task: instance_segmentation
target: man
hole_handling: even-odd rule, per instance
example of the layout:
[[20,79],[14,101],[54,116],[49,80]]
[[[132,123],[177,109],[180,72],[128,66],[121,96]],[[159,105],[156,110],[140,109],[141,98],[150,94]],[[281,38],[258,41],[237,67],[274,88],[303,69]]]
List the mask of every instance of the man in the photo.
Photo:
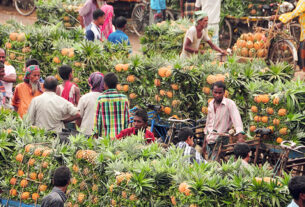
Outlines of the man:
[[91,137],[94,133],[93,128],[94,130],[94,123],[95,109],[98,97],[102,96],[101,95],[104,90],[104,75],[99,72],[95,72],[90,75],[90,76],[88,80],[89,85],[91,89],[92,90],[88,93],[82,96],[79,101],[78,107],[80,111],[81,118],[78,123],[81,132],[83,132],[86,136]]
[[93,19],[92,23],[87,26],[86,29],[86,39],[90,41],[92,41],[101,40],[102,38],[101,30],[100,30],[99,26],[104,24],[105,18],[105,14],[102,10],[98,9],[93,12]]
[[120,16],[115,20],[116,30],[116,31],[110,34],[108,38],[108,41],[113,42],[111,43],[118,44],[123,43],[124,41],[128,43],[129,46],[130,44],[130,42],[128,36],[124,33],[127,22],[126,18],[122,16]]
[[0,108],[4,107],[6,102],[6,93],[5,88],[2,82],[3,79],[5,75],[5,72],[4,65],[1,61],[0,63]]
[[195,148],[193,147],[194,143],[193,138],[194,140],[194,134],[191,128],[187,127],[185,127],[180,130],[178,134],[178,139],[181,140],[176,146],[177,147],[185,150],[184,151],[183,155],[185,156],[188,156],[188,162],[190,163],[194,163],[195,161],[199,164],[205,162],[206,162],[200,154],[201,153],[197,152]]
[[24,81],[24,82],[17,85],[15,89],[14,95],[12,100],[12,104],[20,116],[22,118],[25,113],[26,115],[29,106],[33,98],[42,94],[43,93],[41,85],[39,81],[40,77],[40,69],[38,65],[32,65],[28,67],[27,66]]
[[86,28],[92,22],[93,18],[93,13],[97,8],[98,10],[99,6],[97,0],[87,0],[84,5],[79,11],[79,17],[78,19],[82,27],[82,28]]
[[65,203],[67,199],[65,193],[66,195],[67,188],[70,183],[71,175],[69,168],[65,166],[60,166],[62,167],[57,168],[54,173],[53,180],[54,187],[52,191],[46,196],[42,199],[42,202],[41,207],[64,207],[64,203]]
[[133,121],[134,125],[135,126],[121,131],[119,135],[116,136],[117,139],[121,139],[126,137],[129,136],[138,134],[139,130],[140,131],[146,132],[145,133],[144,139],[145,138],[147,143],[151,143],[155,141],[155,138],[153,133],[147,129],[148,123],[147,125],[148,120],[148,116],[146,111],[142,109],[138,109],[135,113]]
[[217,46],[212,43],[208,35],[208,31],[206,30],[208,23],[208,18],[207,13],[200,11],[195,12],[196,25],[191,27],[190,28],[186,33],[184,40],[182,52],[180,56],[182,58],[189,58],[192,54],[196,54],[200,53],[203,54],[204,52],[203,50],[199,50],[200,45],[202,40],[206,41],[210,46],[213,49],[223,54],[227,54],[226,51],[225,51],[221,49]]
[[301,69],[305,72],[305,29],[305,0],[298,0],[298,2],[296,8],[291,12],[280,15],[279,20],[283,23],[277,24],[277,27],[281,27],[284,22],[284,24],[292,20],[297,17],[299,17],[299,22],[301,27],[301,31],[299,52],[300,61],[299,61]]
[[77,106],[80,98],[80,90],[76,84],[72,82],[73,78],[73,71],[71,67],[67,65],[62,65],[64,66],[59,67],[58,72],[60,76],[63,81],[63,83],[58,86],[56,91],[57,95],[58,95],[64,98],[70,102],[74,105]]
[[70,122],[80,118],[79,110],[71,103],[65,99],[57,95],[56,94],[56,90],[58,82],[56,78],[52,76],[48,76],[45,80],[44,84],[45,92],[41,95],[33,99],[31,103],[28,111],[27,118],[31,124],[40,128],[43,128],[49,131],[53,131],[57,133],[60,133],[64,127],[64,122]]
[[290,179],[288,186],[290,193],[293,198],[292,202],[286,207],[305,207],[305,177],[303,176],[296,176]]
[[244,143],[237,143],[234,147],[234,154],[236,159],[242,159],[241,162],[241,166],[246,167],[250,166],[249,165],[248,162],[249,164],[250,156],[250,148],[248,144]]
[[209,21],[208,26],[208,30],[213,30],[212,43],[218,46],[219,46],[219,28],[220,18],[221,4],[221,0],[196,0],[195,6],[195,10],[197,11],[201,8],[202,11],[207,13],[208,15]]
[[[38,65],[39,67],[39,63],[38,60],[34,59],[28,59],[25,64],[25,66],[26,68],[32,65]],[[41,76],[39,82],[42,83],[44,82],[43,78]]]
[[11,100],[13,96],[13,90],[12,92],[13,87],[13,83],[17,82],[16,81],[16,72],[15,68],[11,65],[5,65],[6,57],[6,53],[4,49],[0,48],[0,63],[1,61],[4,65],[5,69],[5,75],[1,81],[3,86],[5,87],[6,95],[6,104],[8,107],[11,103]]
[[165,20],[166,10],[166,1],[164,0],[150,0],[151,13],[150,18],[151,18],[150,23],[156,23],[160,21]]
[[204,131],[206,135],[203,146],[203,153],[205,154],[206,148],[208,152],[209,158],[211,158],[212,152],[215,146],[217,147],[222,141],[224,144],[228,144],[229,138],[227,137],[220,137],[212,133],[226,133],[234,126],[237,135],[239,140],[242,141],[244,132],[243,131],[243,126],[240,114],[236,105],[234,101],[230,99],[224,97],[226,87],[224,83],[220,81],[213,83],[212,92],[214,99],[209,103],[206,124]]
[[126,96],[117,92],[116,87],[118,83],[118,77],[113,73],[107,73],[104,78],[104,86],[105,92],[98,98],[97,103],[94,127],[96,134],[99,136],[107,138],[114,138],[124,129],[128,128],[129,113],[128,100]]

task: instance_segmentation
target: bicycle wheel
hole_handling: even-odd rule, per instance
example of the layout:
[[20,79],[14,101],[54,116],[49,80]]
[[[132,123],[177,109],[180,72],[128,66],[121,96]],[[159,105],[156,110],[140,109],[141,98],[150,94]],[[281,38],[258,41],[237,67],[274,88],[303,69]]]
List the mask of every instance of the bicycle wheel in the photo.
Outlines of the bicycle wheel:
[[145,14],[150,12],[148,11],[147,10],[146,5],[143,3],[138,3],[140,4],[136,4],[132,12],[131,16],[132,22],[132,26],[135,33],[139,36],[141,36],[143,33],[145,28],[149,23],[149,15],[147,15]]
[[290,64],[295,68],[298,60],[297,50],[294,45],[290,40],[279,40],[273,42],[269,51],[269,60],[273,62],[274,63],[282,62],[286,62]]
[[230,48],[232,43],[233,36],[232,27],[229,21],[225,19],[220,30],[219,41],[219,46],[224,49]]
[[34,11],[36,7],[35,6],[34,0],[15,0],[14,2],[16,10],[22,15],[25,16],[31,15]]

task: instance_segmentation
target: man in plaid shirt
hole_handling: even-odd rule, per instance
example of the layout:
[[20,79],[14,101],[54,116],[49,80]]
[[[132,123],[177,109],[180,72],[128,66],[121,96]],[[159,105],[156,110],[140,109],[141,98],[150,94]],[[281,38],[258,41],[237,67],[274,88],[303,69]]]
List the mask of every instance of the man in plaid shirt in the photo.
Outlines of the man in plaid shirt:
[[193,138],[194,140],[194,134],[191,128],[187,127],[183,128],[179,131],[178,138],[181,141],[175,146],[182,149],[184,149],[184,151],[183,155],[188,157],[188,162],[190,163],[194,163],[195,161],[199,164],[202,163],[206,163],[206,162],[203,158],[199,152],[198,153],[194,147],[193,148],[194,143]]
[[117,92],[116,87],[118,83],[118,77],[113,73],[107,73],[104,78],[104,86],[105,90],[103,94],[99,97],[97,101],[96,114],[94,124],[94,129],[96,133],[99,137],[114,138],[124,129],[128,128],[129,113],[128,100],[126,96]]

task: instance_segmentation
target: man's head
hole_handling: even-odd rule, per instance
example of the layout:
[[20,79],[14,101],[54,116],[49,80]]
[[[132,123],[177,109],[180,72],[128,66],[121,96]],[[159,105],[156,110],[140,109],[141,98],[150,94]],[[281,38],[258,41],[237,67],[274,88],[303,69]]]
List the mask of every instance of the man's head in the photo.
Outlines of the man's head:
[[4,63],[0,62],[0,80],[2,80],[5,75]]
[[56,92],[56,90],[58,83],[57,79],[53,76],[49,76],[45,79],[44,83],[44,87],[46,90]]
[[124,29],[126,24],[127,24],[127,19],[125,17],[121,16],[119,16],[115,21],[115,25],[118,29],[123,30]]
[[198,28],[199,26],[201,30],[207,28],[208,24],[208,16],[206,12],[202,11],[196,11],[195,14],[196,25]]
[[288,187],[291,195],[295,201],[299,203],[303,203],[303,207],[304,206],[305,200],[305,176],[296,176],[292,178],[291,179],[289,182]]
[[234,147],[234,154],[237,159],[239,159],[237,158],[246,159],[247,163],[249,161],[249,157],[250,149],[249,145],[245,143],[237,143]]
[[93,14],[93,19],[95,24],[98,25],[103,25],[105,20],[105,13],[100,9],[98,9],[94,11]]
[[65,166],[60,166],[62,167],[57,168],[54,173],[53,180],[55,188],[56,187],[67,187],[69,185],[71,177],[71,173],[69,168]]
[[118,78],[114,73],[110,72],[111,73],[107,73],[104,78],[104,86],[105,90],[111,89],[115,89],[118,83]]
[[148,116],[146,111],[142,109],[138,109],[135,113],[134,118],[134,126],[136,130],[145,130],[147,126]]
[[30,59],[26,61],[26,67],[28,67],[32,65],[38,65],[39,67],[39,63],[38,60],[34,59]]
[[6,51],[2,48],[0,48],[0,62],[4,63],[6,60]]
[[181,141],[185,141],[189,146],[193,146],[194,144],[194,133],[192,129],[188,127],[184,127],[186,128],[182,128],[179,132],[178,135],[178,139]]
[[212,93],[214,98],[216,102],[216,103],[220,104],[222,101],[225,93],[226,87],[226,86],[222,81],[219,81],[215,82],[212,86]]
[[30,66],[26,68],[26,74],[25,72],[24,82],[25,82],[31,85],[32,90],[32,94],[34,95],[36,91],[41,90],[39,81],[40,77],[40,69],[38,65],[30,65]]
[[59,67],[58,71],[60,76],[63,80],[72,80],[73,78],[72,68],[71,67],[67,65],[62,65],[64,66]]

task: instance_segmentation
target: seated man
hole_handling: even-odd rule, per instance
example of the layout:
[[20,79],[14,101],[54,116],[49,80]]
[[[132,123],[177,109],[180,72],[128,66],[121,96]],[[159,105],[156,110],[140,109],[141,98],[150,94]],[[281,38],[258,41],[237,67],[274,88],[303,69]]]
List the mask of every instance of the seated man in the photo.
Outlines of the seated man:
[[155,141],[155,138],[153,133],[148,130],[147,131],[147,126],[148,116],[146,111],[141,109],[140,109],[135,112],[134,121],[134,127],[129,128],[121,131],[120,134],[117,135],[116,138],[119,139],[129,136],[138,134],[138,132],[139,130],[145,132],[145,138],[147,143],[150,143]]
[[291,179],[289,182],[288,187],[291,195],[293,199],[292,202],[286,207],[303,207],[305,203],[305,177],[303,176],[296,176],[292,178]]
[[113,42],[111,43],[118,44],[123,43],[123,41],[126,41],[130,46],[130,42],[128,36],[124,33],[125,27],[127,23],[127,21],[125,17],[119,16],[115,21],[116,31],[110,34],[108,38],[108,41]]
[[234,147],[234,154],[236,159],[237,159],[241,158],[242,160],[241,166],[246,167],[250,166],[249,165],[248,163],[250,159],[250,148],[248,144],[244,143],[237,143]]
[[195,148],[193,147],[194,143],[193,138],[194,140],[194,134],[191,128],[187,127],[185,127],[180,130],[178,134],[178,139],[181,140],[176,146],[182,149],[184,149],[184,151],[183,155],[185,156],[189,156],[188,160],[190,164],[191,163],[194,163],[195,161],[199,164],[205,162],[206,162],[200,154],[201,153],[197,152]]
[[76,120],[80,118],[80,114],[78,108],[73,105],[72,103],[61,97],[56,95],[56,90],[58,83],[56,78],[52,76],[48,76],[45,80],[44,84],[45,92],[41,95],[33,99],[28,110],[27,117],[31,124],[38,127],[43,128],[49,131],[53,131],[57,133],[60,133],[64,127],[64,122],[70,122]]

